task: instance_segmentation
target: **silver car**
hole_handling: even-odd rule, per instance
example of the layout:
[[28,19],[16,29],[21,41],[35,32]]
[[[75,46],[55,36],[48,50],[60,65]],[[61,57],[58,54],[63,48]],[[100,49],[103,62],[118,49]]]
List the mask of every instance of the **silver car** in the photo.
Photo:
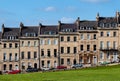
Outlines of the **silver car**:
[[78,68],[83,67],[83,64],[74,64],[70,67],[74,68]]
[[46,71],[51,69],[48,67],[41,67],[41,70]]

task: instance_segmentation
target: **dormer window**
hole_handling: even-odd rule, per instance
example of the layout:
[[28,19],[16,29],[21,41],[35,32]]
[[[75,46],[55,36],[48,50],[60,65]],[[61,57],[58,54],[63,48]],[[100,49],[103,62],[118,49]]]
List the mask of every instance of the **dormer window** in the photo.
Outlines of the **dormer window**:
[[89,30],[91,30],[91,27],[88,27]]
[[50,31],[49,34],[50,35],[53,33]]
[[34,33],[33,32],[33,36],[36,37],[38,35]]
[[107,22],[106,27],[110,27],[110,24],[108,23]]
[[16,39],[18,39],[18,36],[16,36]]
[[61,31],[66,32],[72,32],[73,30],[74,29],[70,29],[66,28],[68,29],[64,29]]
[[28,33],[26,33],[26,36],[28,36]]
[[16,38],[13,36],[11,36],[12,40],[14,40]]
[[10,36],[10,40],[12,40],[12,36]]
[[105,22],[103,27],[106,27],[106,23]]
[[112,23],[111,25],[112,27],[116,27],[116,23]]
[[104,27],[104,23],[100,23],[99,26],[100,27]]
[[[47,31],[43,33],[47,35],[53,35],[57,33],[53,31]],[[62,29],[62,31],[63,31],[63,30]]]
[[18,39],[18,36],[7,36],[8,41],[9,40],[13,40]]
[[71,30],[72,29],[68,29],[69,33]]
[[36,37],[36,33],[26,33],[25,36],[28,37]]
[[84,30],[84,27],[82,27],[82,30]]
[[86,30],[86,27],[83,28]]

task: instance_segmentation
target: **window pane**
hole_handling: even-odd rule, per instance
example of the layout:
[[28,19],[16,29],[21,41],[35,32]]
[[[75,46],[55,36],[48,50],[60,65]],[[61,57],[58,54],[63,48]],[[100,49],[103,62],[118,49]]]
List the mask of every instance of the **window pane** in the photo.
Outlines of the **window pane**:
[[31,53],[29,51],[28,53],[28,59],[32,58],[31,57]]
[[90,51],[90,45],[87,45],[87,51]]
[[54,57],[57,57],[57,49],[54,49]]
[[81,34],[81,38],[83,41],[84,37],[83,34]]
[[41,49],[41,56],[44,56],[44,49]]
[[77,37],[74,37],[74,41],[77,41]]
[[67,47],[67,53],[70,53],[70,47]]
[[9,47],[10,48],[12,48],[12,44],[10,42]]
[[24,52],[21,52],[21,58],[24,59]]
[[70,41],[70,37],[67,37],[67,41]]
[[83,51],[83,45],[80,46],[81,51]]
[[61,64],[64,64],[64,59],[62,57],[61,62]]
[[52,44],[51,43],[51,40],[49,38],[48,40],[48,45]]
[[54,45],[57,45],[58,43],[57,39],[54,40]]
[[61,37],[61,41],[64,41],[64,37]]
[[77,47],[74,47],[74,54],[77,53]]
[[65,53],[64,52],[64,47],[61,47],[61,54]]
[[50,57],[51,56],[50,53],[50,49],[48,49],[47,52],[47,56]]
[[34,58],[37,58],[37,52],[34,52]]
[[6,44],[4,44],[4,48],[6,48]]

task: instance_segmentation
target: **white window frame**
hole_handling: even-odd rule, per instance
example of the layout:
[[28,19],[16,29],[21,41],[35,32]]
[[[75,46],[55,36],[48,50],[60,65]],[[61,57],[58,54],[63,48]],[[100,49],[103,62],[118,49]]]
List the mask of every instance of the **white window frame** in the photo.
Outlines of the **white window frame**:
[[[3,53],[3,59],[5,62],[7,58],[7,54],[5,53]],[[5,60],[4,58],[5,56]]]
[[34,41],[34,46],[37,46],[37,41]]
[[90,40],[91,39],[90,34],[87,34],[87,39]]
[[110,59],[110,52],[107,52],[107,59]]
[[107,48],[110,48],[110,41],[107,41]]
[[41,45],[44,45],[45,43],[44,39],[41,39],[40,42]]
[[81,40],[85,39],[84,38],[84,34],[81,34]]
[[107,31],[107,35],[109,36],[106,37],[110,37],[110,33],[111,32]]
[[51,45],[51,40],[49,38],[47,41],[48,46],[49,45]]
[[54,39],[54,45],[57,45],[58,44],[58,40],[56,39]]
[[113,41],[113,48],[117,49],[117,42],[115,41]]
[[103,50],[104,46],[104,42],[102,41],[100,41],[100,48],[102,48]]
[[103,60],[104,58],[104,53],[102,51],[100,54],[100,59]]

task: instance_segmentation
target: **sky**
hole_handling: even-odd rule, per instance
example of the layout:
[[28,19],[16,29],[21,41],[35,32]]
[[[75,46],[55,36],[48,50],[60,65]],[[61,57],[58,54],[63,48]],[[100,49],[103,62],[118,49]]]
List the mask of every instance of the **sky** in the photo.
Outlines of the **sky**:
[[42,23],[44,25],[57,25],[58,23],[58,21],[60,21],[64,23],[72,23],[78,18],[76,17],[80,17],[80,20],[95,20],[96,18],[96,14],[99,13],[101,17],[102,16],[106,16],[108,17],[115,16],[116,11],[120,11],[120,0],[0,0],[0,25],[4,24],[6,28],[7,27],[19,27],[20,22],[27,26],[36,26],[40,24],[38,23]]

